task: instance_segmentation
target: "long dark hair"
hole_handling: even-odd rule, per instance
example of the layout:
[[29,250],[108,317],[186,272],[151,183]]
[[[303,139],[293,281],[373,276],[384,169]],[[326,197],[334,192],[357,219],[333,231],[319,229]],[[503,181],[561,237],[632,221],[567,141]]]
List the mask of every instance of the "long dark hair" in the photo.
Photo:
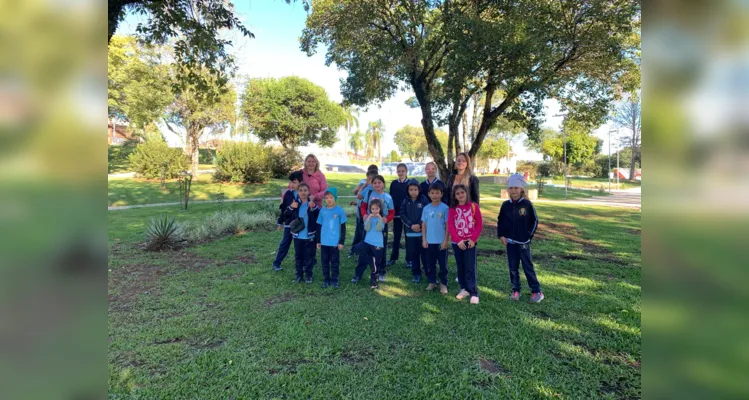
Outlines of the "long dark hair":
[[467,204],[470,200],[471,202],[469,193],[465,185],[461,184],[457,184],[452,188],[450,201],[451,203],[451,207],[456,207],[460,204],[459,203],[456,196],[456,192],[459,190],[463,190],[466,194],[467,201]]
[[382,218],[383,214],[383,210],[382,203],[380,199],[372,199],[368,205],[368,211],[370,215],[371,213],[371,208],[373,205],[377,205],[379,209],[379,214]]

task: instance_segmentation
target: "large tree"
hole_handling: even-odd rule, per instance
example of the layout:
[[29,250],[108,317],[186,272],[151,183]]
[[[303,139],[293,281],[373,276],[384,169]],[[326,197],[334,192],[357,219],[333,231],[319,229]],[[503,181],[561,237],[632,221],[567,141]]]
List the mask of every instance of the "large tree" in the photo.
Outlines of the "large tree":
[[241,113],[247,121],[252,133],[264,141],[278,140],[285,149],[316,143],[323,147],[332,147],[337,140],[336,134],[338,129],[346,123],[346,117],[341,107],[329,99],[324,89],[308,80],[300,77],[291,76],[278,79],[272,78],[250,79],[242,96]]
[[[406,155],[413,161],[421,162],[429,153],[428,146],[425,137],[423,127],[407,125],[395,132],[394,142],[402,154]],[[447,148],[448,134],[443,130],[439,129],[435,129],[435,134],[440,144],[443,148]]]
[[[478,158],[489,160],[497,160],[497,167],[502,160],[501,159],[508,156],[510,152],[510,147],[507,141],[503,138],[489,138],[484,143],[481,150],[478,154]],[[491,171],[491,165],[489,164],[489,168]]]
[[[311,56],[321,44],[327,47],[326,63],[334,63],[349,73],[342,83],[342,92],[346,101],[361,106],[386,100],[405,84],[413,91],[422,114],[422,124],[430,152],[442,175],[449,173],[452,152],[458,151],[458,129],[469,103],[478,92],[484,96],[480,125],[470,146],[469,155],[475,156],[490,129],[501,116],[523,124],[531,133],[536,132],[544,98],[558,98],[563,106],[590,120],[602,119],[613,95],[610,88],[624,68],[628,42],[639,12],[639,3],[633,0],[609,1],[554,1],[524,0],[511,2],[458,0],[452,1],[375,0],[341,1],[312,1],[311,10],[301,41],[302,49]],[[448,160],[435,135],[435,120],[449,126]]]
[[349,147],[354,151],[354,154],[358,156],[358,151],[363,148],[363,140],[364,136],[361,131],[357,130],[354,134],[350,135],[348,143]]
[[166,108],[173,99],[168,68],[160,62],[159,54],[153,47],[140,45],[134,37],[128,36],[116,36],[111,39],[108,54],[108,113],[110,118],[129,122],[138,134],[143,135],[147,125],[161,118]]
[[627,129],[631,131],[631,136],[622,138],[622,143],[631,149],[630,154],[629,166],[630,170],[630,180],[635,180],[635,160],[640,156],[641,130],[641,107],[638,96],[632,93],[628,99],[616,108],[613,119],[614,123],[618,127]]
[[198,85],[180,85],[173,102],[167,109],[165,120],[166,125],[173,133],[178,134],[171,124],[177,125],[183,128],[186,136],[185,147],[186,154],[191,158],[192,172],[194,177],[198,176],[199,150],[199,140],[207,131],[220,132],[224,130],[236,121],[236,94],[232,87],[222,87],[209,71],[196,68],[195,74],[202,74],[202,82],[213,82],[212,86]]
[[566,141],[566,165],[576,164],[580,165],[595,159],[595,155],[601,152],[602,141],[593,134],[590,129],[583,124],[578,123],[570,119],[565,119],[563,126],[564,132],[559,132],[552,130],[546,129],[539,145],[541,153],[555,162],[565,165],[565,148],[564,144]]
[[366,140],[368,157],[372,157],[375,149],[377,150],[378,154],[377,161],[378,163],[382,162],[381,151],[383,135],[384,135],[384,126],[381,119],[376,120],[378,121],[373,121],[369,122],[367,131],[366,136]]
[[359,127],[359,121],[360,111],[354,106],[342,104],[341,106],[343,109],[345,117],[345,122],[344,127],[345,129],[344,146],[347,146],[349,142],[349,137],[351,134],[352,130],[355,126],[358,131]]

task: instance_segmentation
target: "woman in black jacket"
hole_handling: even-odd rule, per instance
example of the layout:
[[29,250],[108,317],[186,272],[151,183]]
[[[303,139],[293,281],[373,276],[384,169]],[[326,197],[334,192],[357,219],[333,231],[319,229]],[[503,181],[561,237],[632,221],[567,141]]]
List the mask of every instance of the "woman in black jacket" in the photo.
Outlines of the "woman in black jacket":
[[463,184],[468,190],[468,201],[474,202],[480,205],[479,185],[479,181],[477,177],[471,173],[472,169],[470,157],[467,153],[463,152],[456,157],[455,163],[457,174],[450,174],[448,181],[447,186],[444,192],[442,201],[449,206],[453,206],[450,203],[452,189],[455,184]]

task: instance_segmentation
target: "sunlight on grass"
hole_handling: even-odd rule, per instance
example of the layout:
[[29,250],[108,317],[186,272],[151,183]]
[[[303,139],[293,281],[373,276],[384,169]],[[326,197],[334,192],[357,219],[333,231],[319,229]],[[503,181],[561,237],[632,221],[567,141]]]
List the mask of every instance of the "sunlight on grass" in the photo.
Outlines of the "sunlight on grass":
[[614,320],[610,317],[596,316],[592,320],[602,326],[611,330],[615,330],[621,332],[636,335],[640,335],[640,329],[636,328],[626,325],[620,323]]
[[441,313],[441,310],[437,307],[430,303],[422,303],[422,307],[428,311],[432,313],[437,313],[437,314]]
[[430,313],[423,313],[420,319],[420,320],[426,324],[432,325],[433,324],[436,322],[436,319],[434,315]]
[[387,284],[383,285],[381,284],[375,292],[380,295],[392,299],[400,297],[412,297],[415,295],[410,291],[405,289],[397,286]]
[[529,316],[526,320],[527,323],[548,331],[561,331],[578,335],[582,334],[582,330],[576,327],[566,324],[555,322],[550,319],[544,319],[536,317]]

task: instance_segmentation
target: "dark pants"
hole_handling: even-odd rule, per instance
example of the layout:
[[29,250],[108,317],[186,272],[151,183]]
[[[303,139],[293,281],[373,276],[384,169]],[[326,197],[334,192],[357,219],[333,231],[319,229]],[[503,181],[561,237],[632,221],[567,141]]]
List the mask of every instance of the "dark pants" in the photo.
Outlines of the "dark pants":
[[452,244],[457,266],[457,275],[459,284],[461,289],[465,289],[471,296],[478,296],[477,281],[477,261],[476,263],[477,249],[475,246],[471,249],[461,250],[457,244]]
[[351,247],[350,253],[354,254],[354,246],[362,242],[364,237],[364,232],[363,221],[359,215],[357,215],[354,236],[353,241]]
[[422,236],[414,237],[410,237],[406,236],[406,262],[412,264],[412,272],[414,277],[420,277],[422,274],[421,265],[426,266],[425,258],[427,250],[422,248]]
[[273,262],[273,267],[280,267],[288,252],[291,245],[292,239],[290,228],[286,227],[283,230],[283,236],[281,241],[279,244],[275,259]]
[[429,244],[427,250],[422,247],[422,251],[426,252],[425,263],[424,269],[429,283],[437,284],[437,273],[436,271],[437,263],[439,263],[439,282],[444,285],[447,285],[447,278],[448,274],[447,265],[447,250],[440,250],[440,244]]
[[312,272],[315,260],[316,248],[315,239],[299,239],[295,238],[294,241],[295,255],[296,273],[297,277],[302,277],[305,273],[308,279],[312,277]]
[[361,277],[368,264],[371,269],[370,284],[376,284],[378,275],[381,275],[381,269],[384,264],[380,264],[383,258],[384,248],[376,247],[367,243],[363,242],[356,246],[356,250],[359,255],[358,263],[355,272],[355,277]]
[[390,224],[385,224],[382,231],[383,235],[383,241],[384,245],[382,251],[378,260],[378,266],[379,274],[383,276],[386,272],[386,258],[388,238],[388,225]]
[[393,246],[391,252],[390,260],[397,261],[399,257],[400,243],[402,234],[404,229],[404,225],[399,217],[395,217],[393,220],[393,231],[394,235]]
[[532,293],[538,293],[542,291],[535,272],[531,258],[530,245],[526,244],[522,245],[518,244],[508,244],[507,247],[508,262],[510,275],[510,279],[513,291],[520,291],[521,287],[519,273],[519,266],[521,262],[524,272]]
[[325,282],[334,283],[338,283],[339,273],[339,256],[340,252],[336,246],[328,246],[322,245],[320,251],[321,253],[322,269]]

